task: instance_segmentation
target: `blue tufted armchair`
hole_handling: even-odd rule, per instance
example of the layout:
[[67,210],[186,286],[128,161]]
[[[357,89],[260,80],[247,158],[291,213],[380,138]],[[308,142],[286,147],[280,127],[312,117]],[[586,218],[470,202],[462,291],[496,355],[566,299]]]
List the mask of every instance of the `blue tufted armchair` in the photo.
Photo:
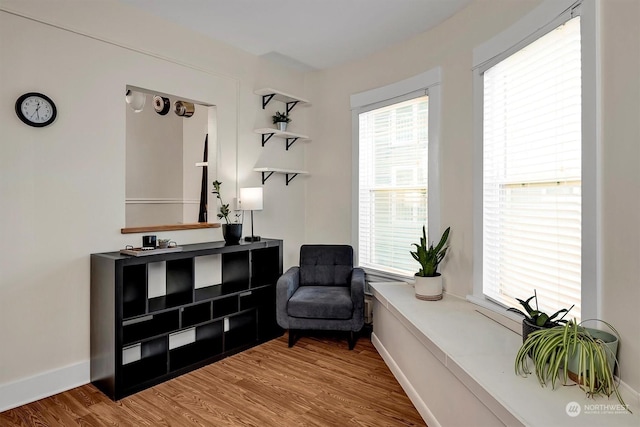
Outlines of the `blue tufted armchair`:
[[362,269],[353,267],[353,248],[347,245],[303,245],[300,250],[300,266],[292,267],[279,278],[276,289],[277,321],[279,325],[289,331],[289,347],[293,346],[302,330],[349,331],[349,350],[354,348],[356,340],[356,333],[360,331],[364,324],[364,287],[365,275]]

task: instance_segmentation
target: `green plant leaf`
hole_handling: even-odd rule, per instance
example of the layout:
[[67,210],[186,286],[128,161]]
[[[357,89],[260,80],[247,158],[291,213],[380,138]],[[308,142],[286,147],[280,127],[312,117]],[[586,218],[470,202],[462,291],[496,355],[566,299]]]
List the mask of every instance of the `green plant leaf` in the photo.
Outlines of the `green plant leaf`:
[[544,326],[549,318],[547,314],[543,313],[539,313],[539,314],[536,319],[536,325],[539,326]]
[[575,356],[578,362],[578,370],[576,374],[580,382],[580,387],[590,397],[615,394],[617,399],[627,410],[631,412],[622,399],[615,379],[607,361],[607,355],[610,351],[602,340],[593,338],[586,329],[572,320],[567,322],[560,326],[538,330],[531,333],[519,349],[514,362],[515,374],[526,376],[531,373],[528,368],[528,353],[534,364],[534,371],[542,388],[550,382],[553,390],[563,370],[563,383],[568,383],[568,359]]

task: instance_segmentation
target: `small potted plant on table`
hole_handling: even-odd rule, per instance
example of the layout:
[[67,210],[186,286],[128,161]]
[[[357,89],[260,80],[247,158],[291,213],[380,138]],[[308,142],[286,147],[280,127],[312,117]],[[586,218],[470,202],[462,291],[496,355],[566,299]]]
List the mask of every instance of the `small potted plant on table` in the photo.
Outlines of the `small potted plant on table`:
[[420,244],[414,243],[413,246],[416,246],[416,251],[411,251],[411,254],[415,260],[419,262],[421,267],[415,275],[415,294],[418,299],[433,301],[441,300],[443,296],[443,287],[441,274],[437,272],[438,266],[446,254],[448,247],[444,247],[450,233],[450,226],[445,230],[437,246],[434,248],[433,243],[427,248],[426,228],[423,225],[423,235],[420,239]]
[[285,132],[287,127],[287,125],[291,120],[286,113],[280,113],[279,110],[276,114],[272,116],[273,122],[273,124],[275,124],[279,130]]
[[217,199],[220,200],[221,205],[217,216],[220,220],[224,218],[225,222],[222,226],[223,237],[226,243],[231,244],[238,244],[241,238],[242,232],[242,223],[237,222],[239,214],[235,214],[235,222],[230,222],[229,217],[230,213],[229,204],[224,204],[220,192],[221,185],[222,183],[216,180],[213,184],[214,189],[211,193],[216,194]]

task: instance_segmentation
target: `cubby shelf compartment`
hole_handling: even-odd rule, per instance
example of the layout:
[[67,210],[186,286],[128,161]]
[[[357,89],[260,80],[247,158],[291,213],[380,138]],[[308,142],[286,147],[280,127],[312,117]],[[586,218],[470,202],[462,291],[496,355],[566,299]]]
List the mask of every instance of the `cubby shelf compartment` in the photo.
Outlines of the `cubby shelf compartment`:
[[298,140],[307,142],[311,140],[308,136],[291,132],[281,131],[277,129],[269,128],[260,128],[253,131],[262,136],[262,146],[264,147],[266,143],[271,137],[275,137],[285,139],[286,143],[285,144],[287,150]]
[[173,371],[184,368],[220,354],[223,352],[223,321],[214,322],[199,326],[195,328],[195,341],[191,343],[170,350],[169,357],[169,370]]
[[265,109],[265,108],[271,100],[276,100],[282,102],[286,104],[286,108],[287,114],[297,105],[310,104],[308,100],[275,89],[269,88],[264,88],[253,91],[256,94],[262,96],[262,108]]
[[126,320],[122,322],[123,328],[123,345],[131,344],[149,337],[171,332],[179,329],[179,316],[178,310],[173,310],[167,312],[150,315],[134,319]]
[[201,323],[206,322],[212,319],[211,302],[206,302],[198,304],[181,308],[181,326],[184,328],[196,325]]
[[297,175],[307,175],[308,171],[290,169],[286,169],[265,167],[252,169],[256,172],[262,172],[262,184],[264,185],[265,183],[274,173],[283,174],[285,175],[285,181],[287,186]]
[[159,376],[167,374],[167,356],[168,352],[167,337],[163,336],[140,344],[140,359],[126,364],[122,364],[122,373],[121,375],[123,388],[129,388],[151,380]]
[[116,400],[281,335],[283,331],[278,327],[275,316],[275,284],[282,271],[282,241],[264,238],[258,242],[242,242],[228,247],[223,241],[186,245],[181,252],[157,254],[141,257],[131,257],[115,252],[91,254],[91,288],[90,292],[91,322],[91,359],[90,364],[91,382],[109,397]]

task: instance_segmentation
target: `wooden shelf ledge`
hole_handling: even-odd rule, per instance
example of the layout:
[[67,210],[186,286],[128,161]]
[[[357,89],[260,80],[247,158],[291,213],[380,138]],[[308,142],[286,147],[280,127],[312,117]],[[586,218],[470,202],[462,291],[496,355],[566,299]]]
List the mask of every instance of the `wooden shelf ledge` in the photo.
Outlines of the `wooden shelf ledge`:
[[133,227],[121,228],[121,234],[129,234],[147,232],[176,231],[177,230],[205,229],[210,228],[217,228],[221,227],[221,223],[189,223],[185,224],[177,224],[163,225],[147,226]]

